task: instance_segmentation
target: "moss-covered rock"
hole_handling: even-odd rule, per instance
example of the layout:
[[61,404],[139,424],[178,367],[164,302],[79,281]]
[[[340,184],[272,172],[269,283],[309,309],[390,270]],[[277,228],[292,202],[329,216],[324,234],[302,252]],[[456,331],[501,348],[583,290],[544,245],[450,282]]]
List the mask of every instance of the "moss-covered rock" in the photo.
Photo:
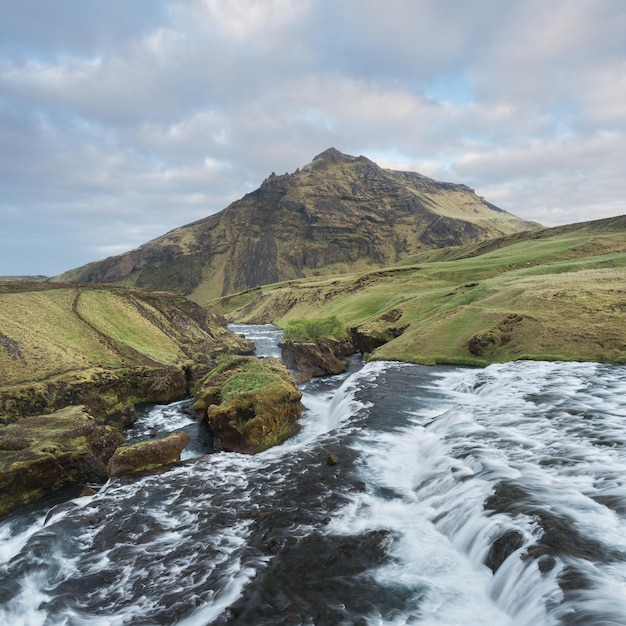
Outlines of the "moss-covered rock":
[[[24,383],[0,388],[0,421],[8,423],[18,420],[25,416],[51,413],[66,406],[75,405],[86,405],[93,417],[104,418],[119,412],[125,405],[143,402],[167,403],[185,398],[189,391],[188,370],[182,366],[157,367],[139,366],[135,367],[113,369],[95,368],[74,372],[70,372],[44,380]],[[209,368],[202,368],[203,373]]]
[[82,406],[65,408],[52,414],[25,418],[18,423],[0,427],[0,515],[4,515],[13,509],[56,491],[68,485],[105,481],[107,477],[106,464],[116,448],[123,443],[123,438],[115,428],[98,423]]
[[239,356],[221,358],[218,365],[207,377],[195,394],[194,409],[198,418],[207,420],[214,434],[215,442],[225,450],[248,453],[255,453],[281,443],[298,431],[297,421],[302,412],[301,395],[292,376],[280,361],[271,357],[263,359]]
[[178,431],[162,439],[145,441],[128,446],[118,447],[110,459],[108,465],[108,473],[112,477],[154,469],[179,462],[183,450],[191,438],[189,434],[183,431]]

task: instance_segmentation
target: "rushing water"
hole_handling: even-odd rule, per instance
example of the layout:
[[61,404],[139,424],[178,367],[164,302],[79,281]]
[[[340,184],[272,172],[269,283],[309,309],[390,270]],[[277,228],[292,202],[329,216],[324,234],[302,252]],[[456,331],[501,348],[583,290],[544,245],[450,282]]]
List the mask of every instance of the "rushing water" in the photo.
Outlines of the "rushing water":
[[[185,427],[195,435],[194,447],[180,466],[147,476],[114,478],[93,496],[72,499],[47,511],[36,506],[5,518],[0,528],[0,623],[13,626],[126,624],[202,626],[210,624],[369,625],[381,624],[456,625],[625,625],[626,617],[626,367],[581,363],[516,362],[482,369],[429,367],[381,362],[361,366],[355,361],[345,376],[314,380],[303,387],[306,410],[299,435],[280,446],[252,457],[227,453],[205,454],[203,435],[186,411],[185,403],[145,409],[138,427],[148,436]],[[264,354],[275,353],[276,331],[270,327],[245,328]]]

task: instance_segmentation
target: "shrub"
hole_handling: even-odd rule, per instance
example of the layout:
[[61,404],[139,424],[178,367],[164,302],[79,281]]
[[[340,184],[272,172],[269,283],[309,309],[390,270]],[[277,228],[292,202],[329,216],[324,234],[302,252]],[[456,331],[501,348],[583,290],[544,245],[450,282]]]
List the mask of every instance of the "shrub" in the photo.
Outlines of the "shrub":
[[331,338],[338,339],[343,339],[346,335],[345,329],[339,319],[335,316],[330,317],[307,319],[297,319],[289,321],[286,326],[284,332],[284,340],[289,341],[311,341]]

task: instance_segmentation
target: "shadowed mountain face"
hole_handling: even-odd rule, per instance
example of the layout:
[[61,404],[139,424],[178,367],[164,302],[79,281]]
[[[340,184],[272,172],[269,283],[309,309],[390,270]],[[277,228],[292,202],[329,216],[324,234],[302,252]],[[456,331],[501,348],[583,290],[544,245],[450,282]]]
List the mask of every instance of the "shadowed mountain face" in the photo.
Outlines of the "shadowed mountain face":
[[56,279],[73,283],[121,283],[154,289],[174,290],[204,304],[214,298],[265,284],[316,275],[338,274],[390,265],[405,257],[426,250],[469,243],[535,228],[536,224],[524,221],[486,202],[465,185],[438,182],[416,173],[386,170],[364,157],[351,157],[331,148],[317,156],[310,164],[291,174],[269,176],[260,187],[217,214],[174,230],[130,252],[69,271]]

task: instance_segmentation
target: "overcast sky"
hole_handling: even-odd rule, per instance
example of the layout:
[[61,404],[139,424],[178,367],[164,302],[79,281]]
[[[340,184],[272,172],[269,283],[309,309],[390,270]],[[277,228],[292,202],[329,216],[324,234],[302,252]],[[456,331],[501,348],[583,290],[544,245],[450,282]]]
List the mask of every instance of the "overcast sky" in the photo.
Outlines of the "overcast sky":
[[620,0],[125,0],[0,0],[0,274],[53,274],[133,248],[176,227],[218,211],[254,188],[271,172],[292,172],[332,145],[346,154],[364,155],[384,167],[417,171],[436,179],[467,184],[492,203],[519,216],[551,225],[626,214],[626,1]]

